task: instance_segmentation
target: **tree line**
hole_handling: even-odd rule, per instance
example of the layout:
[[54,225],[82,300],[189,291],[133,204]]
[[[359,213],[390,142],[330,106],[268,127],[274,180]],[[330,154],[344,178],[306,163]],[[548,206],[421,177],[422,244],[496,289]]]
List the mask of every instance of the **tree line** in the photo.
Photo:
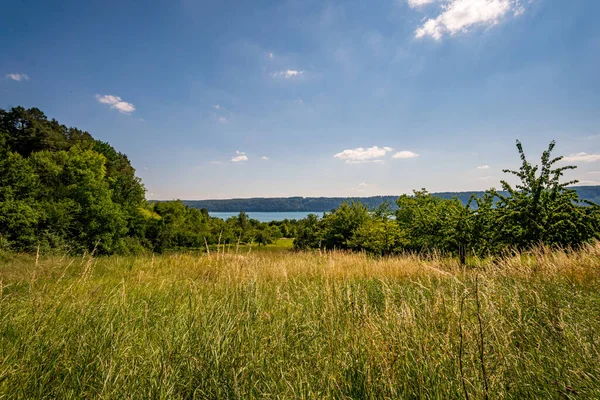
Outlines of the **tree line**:
[[[354,197],[297,197],[275,198],[251,198],[229,199],[199,200],[183,200],[183,204],[200,209],[205,208],[212,212],[237,212],[241,210],[248,212],[313,212],[318,213],[327,212],[338,207],[345,202],[359,202],[371,209],[375,209],[385,202],[389,203],[391,211],[395,211],[397,207],[396,202],[398,195],[388,196]],[[432,193],[432,196],[444,199],[452,199],[457,198],[465,205],[470,201],[472,196],[481,197],[485,195],[485,191],[469,191],[467,192],[440,192]],[[600,202],[600,186],[578,186],[573,188],[581,199],[589,200],[596,203]],[[507,195],[507,192],[499,191],[499,195]]]
[[401,196],[395,202],[395,211],[390,203],[384,203],[375,209],[370,209],[360,202],[346,202],[320,219],[313,215],[302,221],[295,243],[297,249],[315,248],[357,250],[384,255],[405,252],[437,252],[459,256],[463,261],[469,253],[481,256],[501,253],[512,249],[523,250],[539,245],[573,248],[600,238],[600,207],[594,203],[580,198],[576,190],[568,187],[578,181],[561,182],[564,172],[576,168],[568,165],[559,166],[563,157],[551,157],[556,143],[552,142],[542,156],[540,165],[533,165],[527,160],[521,142],[516,144],[521,160],[520,170],[505,170],[504,172],[517,178],[519,183],[514,187],[505,180],[501,181],[503,191],[489,190],[478,196],[472,195],[466,205],[457,198],[445,199],[430,194],[425,189]]
[[88,132],[63,125],[53,119],[49,120],[40,109],[16,107],[9,110],[0,110],[0,250],[74,252],[93,251],[103,254],[119,253],[124,254],[152,251],[160,252],[173,249],[202,248],[209,245],[227,241],[253,242],[263,244],[271,242],[279,237],[295,235],[295,221],[284,221],[267,224],[250,219],[244,213],[227,221],[210,217],[207,211],[187,207],[180,201],[154,203],[146,201],[144,187],[126,155],[117,151],[109,144],[93,138]]
[[432,195],[424,189],[395,199],[393,203],[386,199],[375,206],[358,201],[344,202],[319,218],[313,214],[304,219],[264,223],[249,218],[245,212],[226,220],[211,217],[206,209],[191,208],[182,201],[148,202],[145,198],[145,189],[126,155],[117,151],[109,144],[93,138],[89,133],[48,118],[40,109],[16,107],[9,110],[0,110],[0,251],[95,252],[103,254],[132,254],[148,251],[160,252],[185,249],[202,249],[218,243],[255,243],[261,245],[271,243],[281,237],[295,238],[294,247],[299,250],[323,248],[365,251],[382,255],[404,252],[441,252],[464,257],[468,254],[496,254],[510,248],[522,249],[538,244],[571,247],[599,238],[600,214],[598,205],[581,199],[576,191],[566,186],[576,182],[560,182],[564,172],[575,167],[558,165],[562,157],[551,158],[554,141],[542,156],[540,167],[527,162],[521,143],[516,142],[522,163],[519,171],[505,171],[519,178],[520,183],[514,187],[502,180],[502,191],[489,190],[478,196],[473,195],[466,204],[457,197],[447,198]]

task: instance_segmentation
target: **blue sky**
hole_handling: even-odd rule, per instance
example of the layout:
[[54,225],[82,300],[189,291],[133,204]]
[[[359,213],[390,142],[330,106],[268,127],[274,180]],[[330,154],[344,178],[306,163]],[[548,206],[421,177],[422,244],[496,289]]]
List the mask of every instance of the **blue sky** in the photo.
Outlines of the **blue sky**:
[[0,107],[37,107],[60,122],[86,130],[130,156],[152,199],[305,196],[362,196],[405,193],[424,187],[431,191],[479,190],[499,186],[503,168],[519,166],[514,140],[521,139],[530,158],[535,160],[551,139],[558,141],[556,152],[580,167],[569,176],[588,184],[600,184],[600,24],[600,2],[593,0],[369,0],[207,1],[119,1],[23,0],[4,3],[0,17]]

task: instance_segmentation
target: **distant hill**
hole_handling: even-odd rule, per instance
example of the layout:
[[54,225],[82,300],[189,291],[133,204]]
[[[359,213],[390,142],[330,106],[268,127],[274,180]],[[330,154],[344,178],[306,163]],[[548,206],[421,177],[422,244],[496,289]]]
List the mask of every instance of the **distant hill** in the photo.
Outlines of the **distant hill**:
[[[200,209],[205,208],[210,212],[237,212],[241,211],[252,212],[282,212],[307,211],[320,212],[329,211],[338,207],[343,201],[359,201],[371,208],[375,208],[385,201],[392,203],[392,207],[395,208],[395,200],[400,196],[375,196],[373,197],[299,197],[277,198],[258,198],[211,200],[184,200],[183,203],[191,207]],[[600,186],[580,186],[574,188],[582,199],[600,203]],[[467,203],[473,193],[477,196],[483,195],[484,191],[471,191],[467,192],[447,192],[433,193],[438,197],[448,199],[456,197],[465,204]]]

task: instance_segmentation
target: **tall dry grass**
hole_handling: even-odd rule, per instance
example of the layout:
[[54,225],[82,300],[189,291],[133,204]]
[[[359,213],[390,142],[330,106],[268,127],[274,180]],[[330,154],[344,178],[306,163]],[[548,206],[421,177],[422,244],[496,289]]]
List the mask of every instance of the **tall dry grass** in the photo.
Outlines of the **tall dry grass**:
[[6,398],[468,398],[600,398],[600,244],[594,244],[573,253],[540,248],[528,254],[517,254],[494,260],[471,260],[466,268],[449,258],[407,256],[377,259],[361,254],[329,253],[216,254],[206,255],[180,254],[139,258],[47,257],[14,256],[0,264],[0,396]]

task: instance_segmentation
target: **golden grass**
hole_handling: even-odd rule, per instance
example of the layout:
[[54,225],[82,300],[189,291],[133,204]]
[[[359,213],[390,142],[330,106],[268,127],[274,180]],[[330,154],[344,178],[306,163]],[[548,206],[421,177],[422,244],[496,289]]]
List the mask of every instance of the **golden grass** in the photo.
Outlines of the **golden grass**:
[[142,257],[56,257],[14,256],[0,264],[0,398],[85,398],[450,398],[600,398],[600,246],[597,242],[576,252],[554,251],[542,248],[493,260],[470,259],[467,268],[443,256],[374,258],[355,253],[242,253],[182,254]]

